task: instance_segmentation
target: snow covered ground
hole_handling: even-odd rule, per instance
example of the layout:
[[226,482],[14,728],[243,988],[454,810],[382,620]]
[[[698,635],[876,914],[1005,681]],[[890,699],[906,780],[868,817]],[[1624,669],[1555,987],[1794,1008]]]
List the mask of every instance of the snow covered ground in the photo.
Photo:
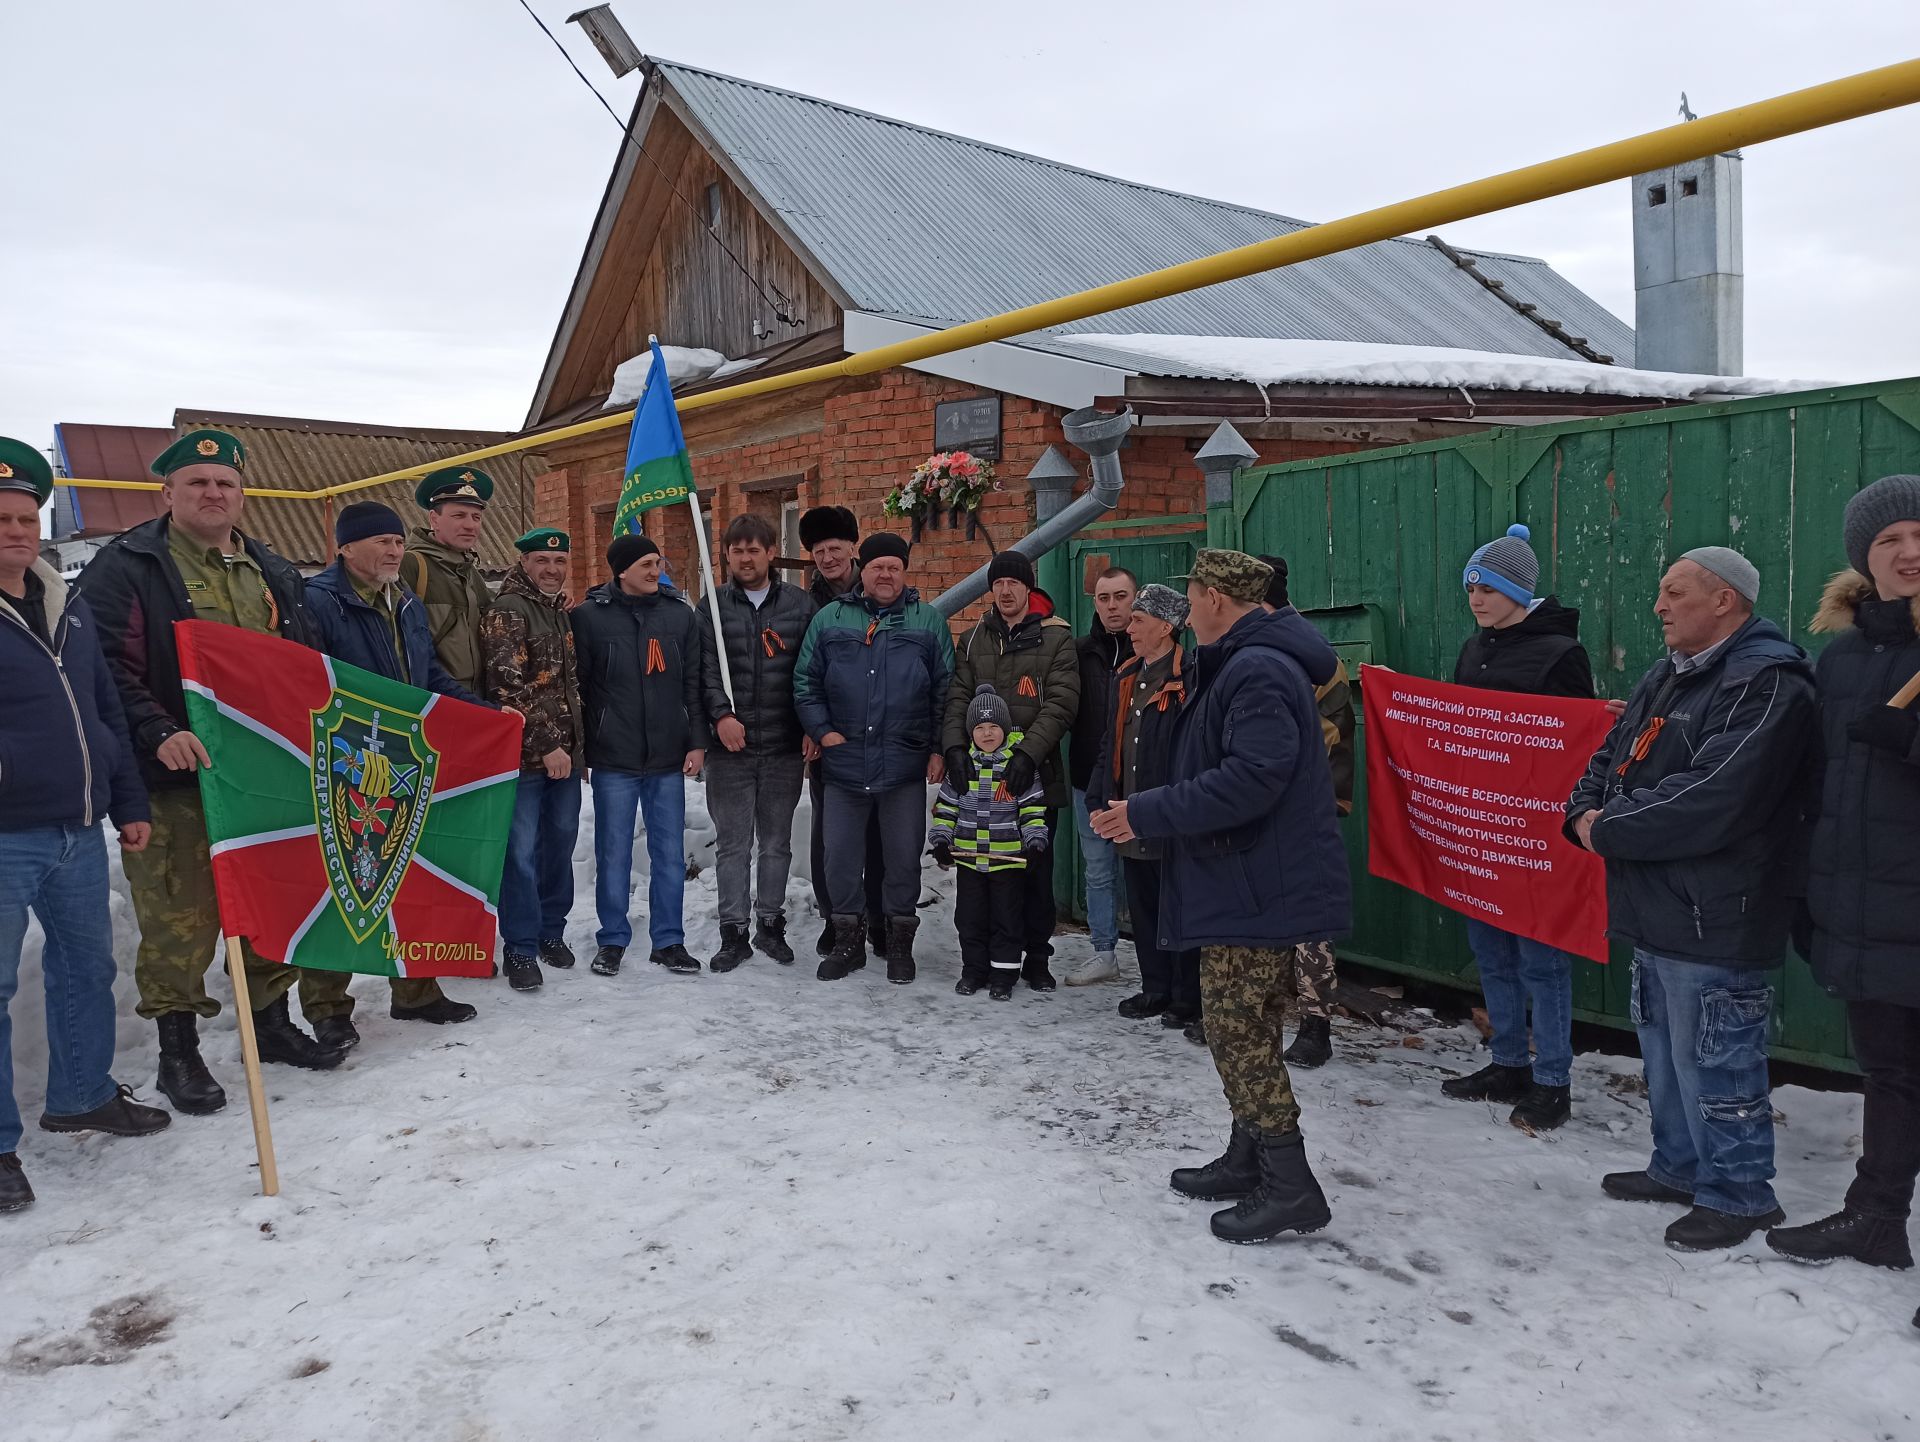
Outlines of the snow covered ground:
[[[1438,1079],[1478,1064],[1470,1030],[1435,1026],[1409,1048],[1398,1033],[1341,1024],[1332,1066],[1297,1077],[1310,1154],[1334,1204],[1334,1225],[1316,1238],[1237,1250],[1207,1235],[1207,1209],[1166,1190],[1166,1171],[1216,1151],[1226,1117],[1208,1057],[1174,1033],[1114,1016],[1118,985],[993,1002],[958,998],[947,880],[930,871],[918,984],[899,989],[869,969],[836,986],[813,981],[811,905],[798,878],[788,899],[801,966],[753,960],[728,977],[673,978],[641,960],[610,981],[579,967],[522,996],[499,982],[450,983],[482,1016],[444,1031],[389,1021],[380,982],[361,979],[363,1045],[332,1075],[268,1069],[283,1195],[258,1198],[231,1015],[208,1027],[206,1054],[234,1101],[145,1142],[28,1133],[22,1152],[40,1203],[0,1222],[0,1436],[11,1442],[95,1439],[725,1439],[1578,1438],[1905,1439],[1920,1436],[1920,1288],[1910,1274],[1794,1267],[1756,1242],[1729,1256],[1677,1256],[1659,1244],[1670,1211],[1604,1201],[1597,1177],[1645,1162],[1645,1106],[1631,1061],[1583,1057],[1570,1127],[1529,1140],[1492,1108],[1441,1101]],[[1858,1148],[1858,1098],[1793,1088],[1777,1092],[1783,1202],[1795,1220],[1822,1214],[1842,1193]],[[15,1016],[22,1108],[37,1116],[43,1068],[36,934]],[[122,1078],[150,1089],[155,1050],[123,974]],[[702,956],[717,944],[710,870],[688,887],[689,943]],[[583,955],[592,946],[591,894],[583,886],[568,935]],[[124,972],[131,970],[131,916],[117,895]],[[694,787],[695,859],[712,854]]]

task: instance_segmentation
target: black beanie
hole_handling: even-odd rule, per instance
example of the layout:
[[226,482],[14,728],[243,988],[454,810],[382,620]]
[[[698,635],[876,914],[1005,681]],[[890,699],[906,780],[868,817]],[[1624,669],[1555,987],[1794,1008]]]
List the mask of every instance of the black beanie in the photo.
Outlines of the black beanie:
[[896,534],[884,532],[869,534],[860,545],[858,556],[859,564],[863,568],[876,558],[893,557],[899,559],[904,566],[909,561],[910,547],[906,539]]
[[1271,555],[1263,555],[1256,558],[1272,568],[1272,577],[1264,599],[1265,603],[1279,609],[1289,605],[1288,580],[1288,567],[1284,558]]
[[336,544],[343,545],[376,536],[389,535],[405,536],[405,527],[398,514],[388,506],[374,501],[362,501],[347,505],[339,512],[334,525]]
[[616,537],[608,547],[607,558],[613,577],[617,581],[622,574],[637,561],[646,556],[661,554],[658,545],[650,538],[642,534],[628,533]]
[[799,536],[802,548],[809,552],[823,541],[839,539],[857,545],[860,540],[859,526],[854,513],[846,506],[830,505],[810,508],[801,515],[799,522]]
[[1035,569],[1031,558],[1013,549],[997,552],[990,564],[988,572],[988,586],[1001,579],[1008,578],[1016,580],[1029,590],[1034,589],[1036,584]]

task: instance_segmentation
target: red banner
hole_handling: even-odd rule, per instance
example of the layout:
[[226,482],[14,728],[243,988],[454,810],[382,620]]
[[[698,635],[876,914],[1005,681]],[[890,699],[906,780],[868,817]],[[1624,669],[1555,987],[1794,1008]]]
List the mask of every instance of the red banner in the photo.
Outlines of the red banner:
[[1362,671],[1368,793],[1369,870],[1451,909],[1595,961],[1607,960],[1604,868],[1600,858],[1566,841],[1561,830],[1567,798],[1612,724],[1604,703],[1481,689],[1406,676],[1375,665]]

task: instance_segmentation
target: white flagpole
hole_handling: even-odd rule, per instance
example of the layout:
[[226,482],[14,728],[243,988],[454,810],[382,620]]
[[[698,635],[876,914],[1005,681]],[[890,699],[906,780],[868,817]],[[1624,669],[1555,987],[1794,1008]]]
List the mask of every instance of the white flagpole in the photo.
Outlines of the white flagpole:
[[722,685],[730,704],[735,702],[714,573],[711,561],[710,549],[697,491],[689,491],[687,499],[691,509],[693,524],[713,626]]

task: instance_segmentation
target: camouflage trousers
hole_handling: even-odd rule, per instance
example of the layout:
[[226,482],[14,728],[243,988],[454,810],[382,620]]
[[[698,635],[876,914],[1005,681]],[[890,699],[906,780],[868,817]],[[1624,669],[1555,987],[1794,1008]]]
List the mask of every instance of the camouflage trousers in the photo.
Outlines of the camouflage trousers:
[[[221,1005],[207,994],[204,979],[220,937],[220,922],[202,803],[197,788],[157,788],[151,793],[152,836],[142,852],[122,854],[141,939],[135,966],[139,1016],[150,1020],[169,1013],[192,1012],[205,1019],[218,1015]],[[284,996],[296,979],[297,969],[262,959],[244,941],[241,946],[252,1007],[259,1011]]]
[[1291,952],[1292,977],[1302,1015],[1330,1019],[1332,1002],[1337,990],[1335,947],[1331,940],[1297,944]]
[[1207,1041],[1234,1119],[1270,1135],[1297,1131],[1300,1115],[1282,1053],[1285,1011],[1293,985],[1293,948],[1206,947],[1201,950],[1200,980]]
[[[335,1016],[351,1016],[356,1002],[348,991],[355,974],[312,968],[301,968],[299,980],[299,993],[302,1013],[310,1023]],[[396,977],[389,980],[393,1004],[403,1008],[415,1008],[427,1005],[444,996],[436,978],[410,978]]]

